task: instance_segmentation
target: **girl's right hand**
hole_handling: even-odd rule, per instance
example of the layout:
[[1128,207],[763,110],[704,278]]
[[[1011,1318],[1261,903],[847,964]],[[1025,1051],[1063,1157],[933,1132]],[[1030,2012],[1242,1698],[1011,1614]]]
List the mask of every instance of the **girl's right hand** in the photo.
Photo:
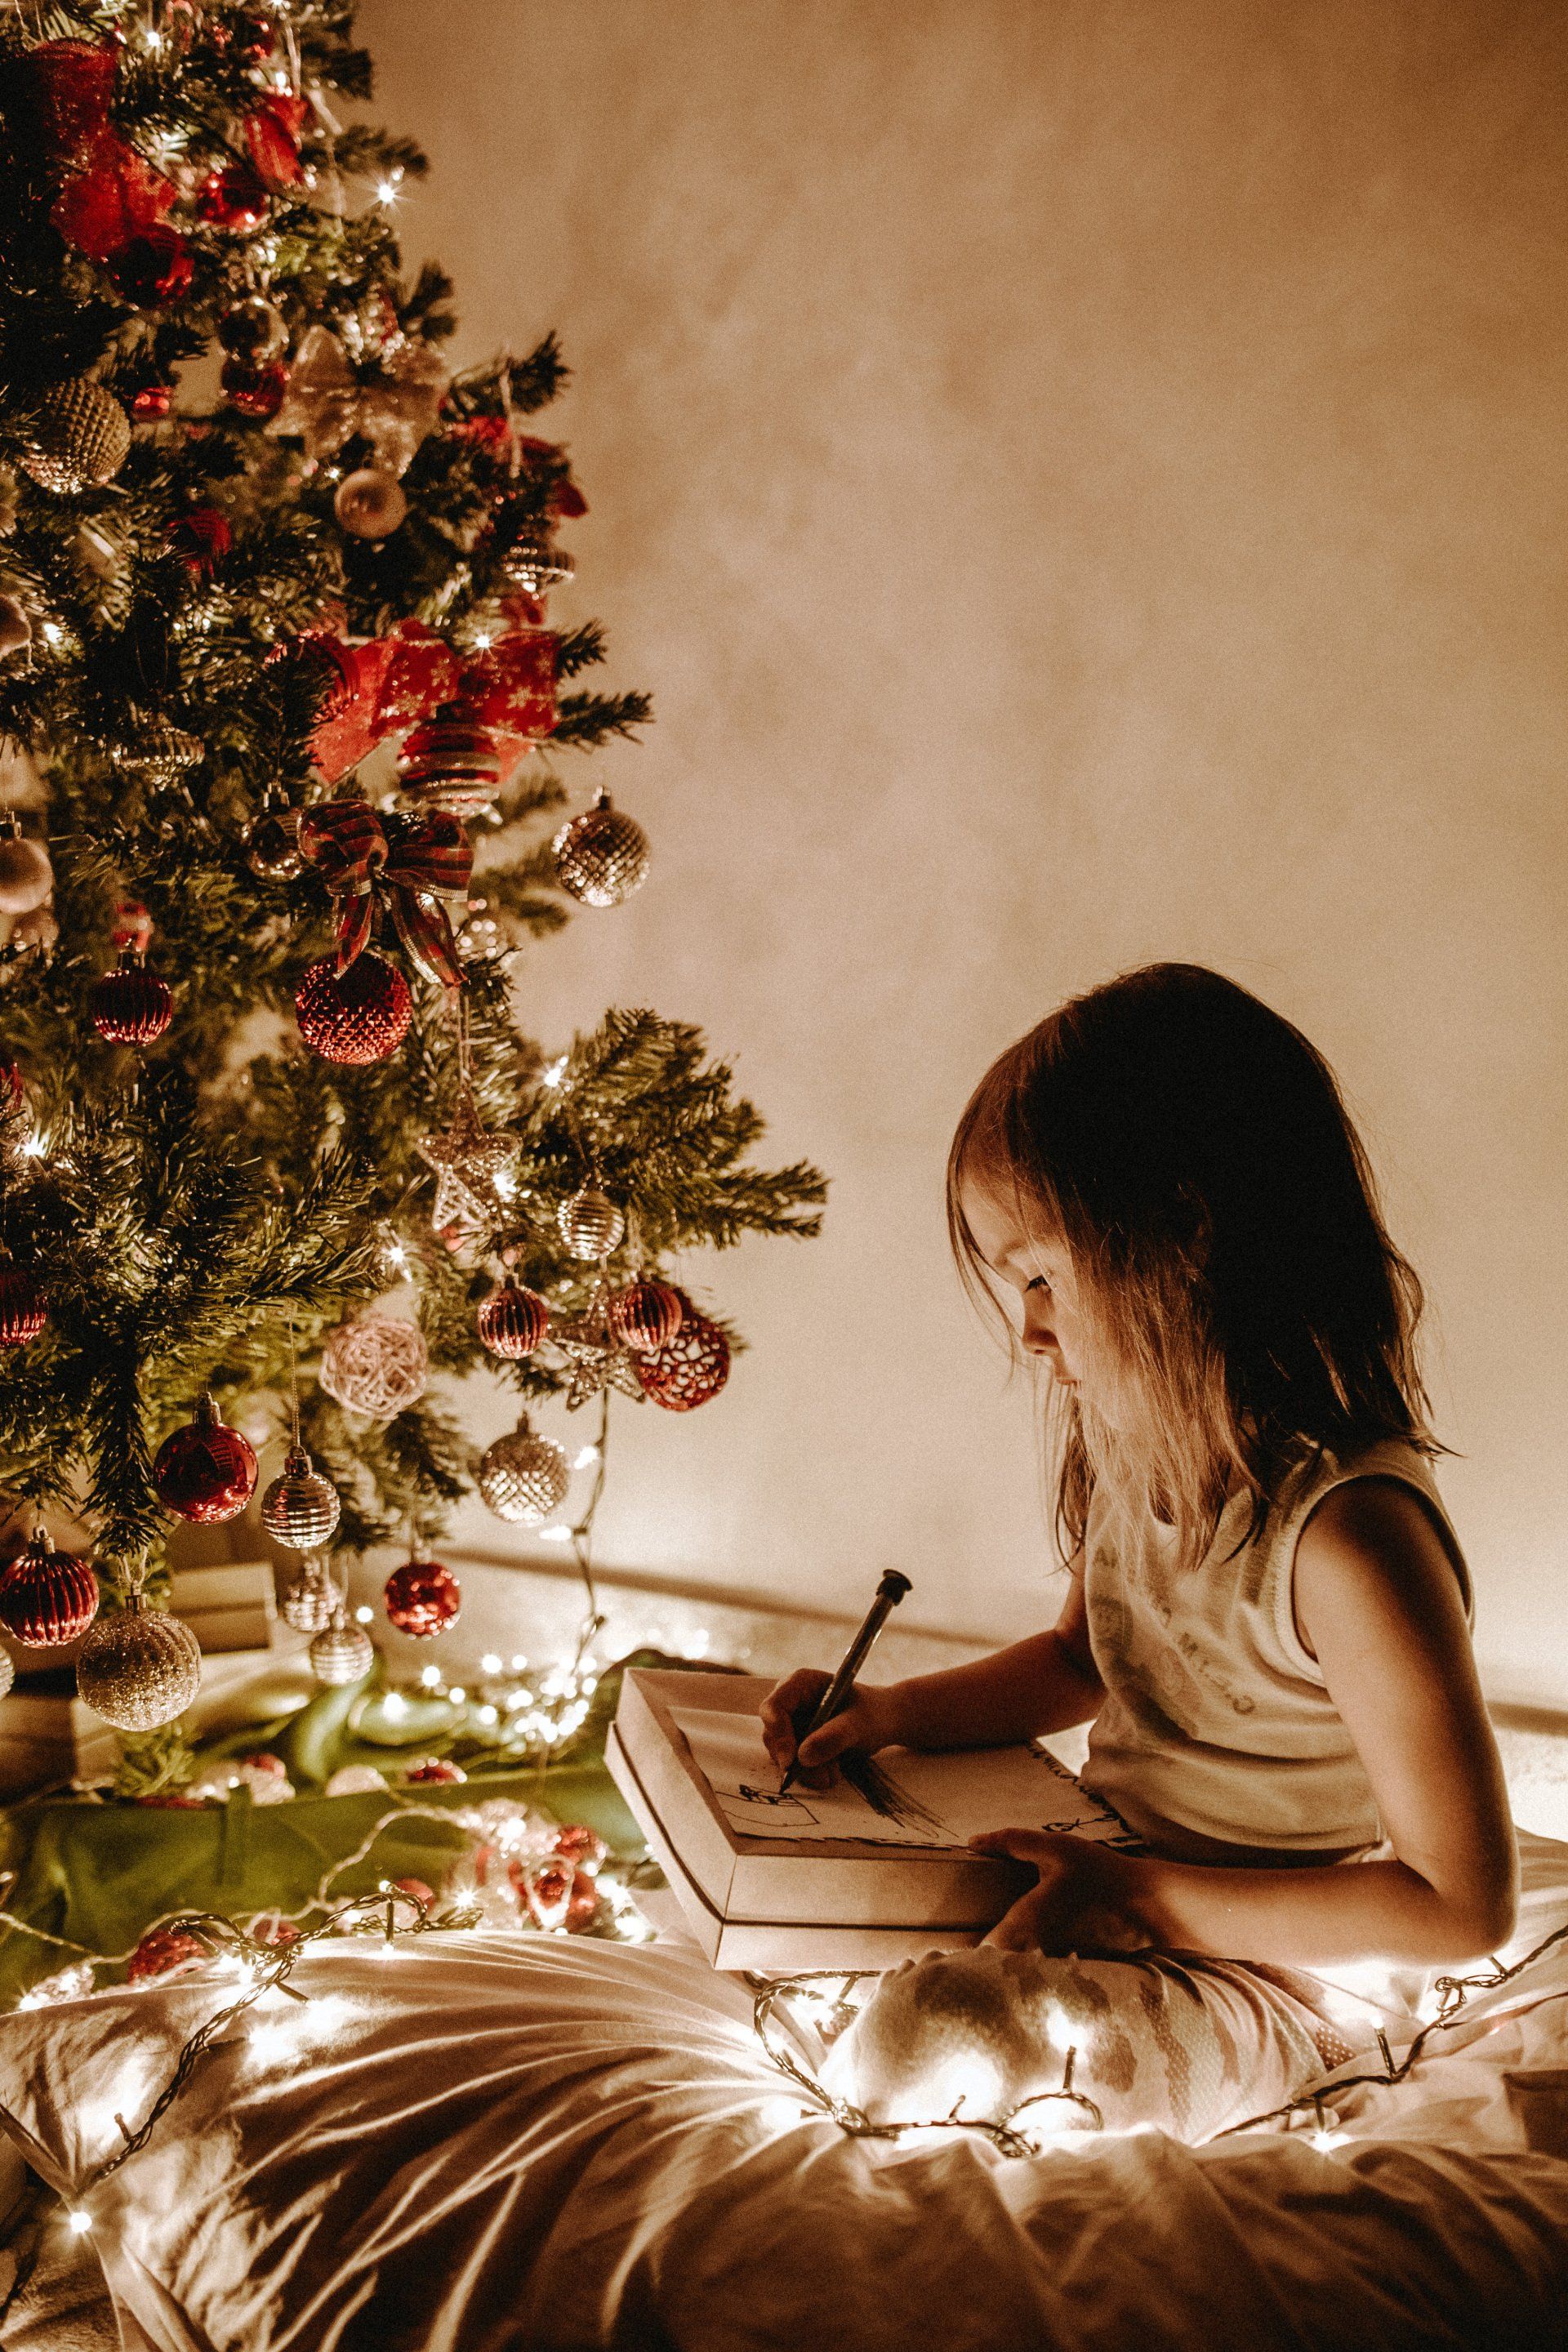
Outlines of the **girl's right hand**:
[[[808,1786],[826,1789],[839,1779],[836,1759],[849,1749],[868,1754],[900,1739],[892,1688],[858,1686],[849,1705],[800,1744],[800,1778]],[[796,1741],[792,1717],[798,1715],[804,1720],[818,1702],[833,1677],[819,1669],[798,1669],[780,1681],[763,1701],[759,1709],[764,1746],[781,1775],[796,1758]]]

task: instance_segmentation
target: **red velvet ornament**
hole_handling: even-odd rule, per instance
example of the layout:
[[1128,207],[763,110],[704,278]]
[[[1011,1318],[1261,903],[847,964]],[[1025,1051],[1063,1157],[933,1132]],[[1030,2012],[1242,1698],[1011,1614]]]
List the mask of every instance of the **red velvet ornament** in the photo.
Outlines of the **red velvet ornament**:
[[0,1265],[0,1347],[14,1348],[27,1344],[42,1329],[47,1319],[47,1300],[42,1286],[29,1269],[13,1265]]
[[606,1318],[613,1336],[625,1347],[638,1355],[649,1355],[667,1346],[680,1328],[684,1311],[680,1295],[668,1285],[643,1277],[612,1295],[606,1303]]
[[432,1638],[447,1631],[458,1618],[461,1600],[460,1586],[452,1572],[437,1560],[410,1560],[389,1576],[383,1595],[389,1622],[400,1631],[416,1638]]
[[194,265],[187,242],[180,233],[163,225],[156,225],[110,256],[105,264],[106,273],[116,292],[140,309],[150,309],[171,302],[184,293],[191,282]]
[[110,45],[69,39],[42,42],[26,53],[26,64],[34,80],[40,128],[46,142],[56,155],[81,161],[99,134],[106,128],[117,67],[115,49]]
[[89,1001],[93,1025],[107,1042],[119,1045],[146,1045],[163,1034],[173,1022],[174,998],[166,983],[144,969],[134,948],[124,950],[120,963],[98,982]]
[[39,1526],[26,1547],[0,1573],[0,1625],[15,1639],[32,1647],[59,1646],[78,1639],[94,1621],[99,1606],[99,1587],[91,1568],[79,1557],[53,1549],[44,1529]]
[[340,978],[334,955],[325,956],[308,966],[296,992],[297,1015],[302,1042],[323,1058],[342,1065],[366,1065],[387,1058],[403,1040],[413,1018],[410,991],[400,971],[384,959],[367,950],[360,954]]
[[461,1768],[445,1759],[428,1759],[407,1769],[403,1777],[405,1785],[455,1785],[466,1782],[468,1776]]
[[243,358],[232,357],[225,361],[220,372],[220,385],[230,405],[241,415],[252,419],[269,419],[280,410],[288,387],[288,371],[277,362],[258,363]]
[[731,1370],[731,1347],[723,1330],[700,1313],[683,1292],[677,1292],[682,1309],[682,1321],[673,1339],[658,1351],[637,1359],[637,1372],[645,1391],[656,1403],[670,1411],[690,1411],[711,1400],[723,1388]]
[[169,526],[168,536],[170,546],[182,556],[193,576],[209,576],[215,565],[228,553],[232,545],[232,528],[226,517],[215,507],[196,507],[179,517]]
[[478,1317],[479,1334],[487,1349],[500,1357],[515,1360],[528,1356],[541,1344],[548,1323],[547,1303],[536,1293],[508,1279],[481,1304]]
[[208,1947],[198,1937],[184,1929],[153,1927],[142,1936],[127,1965],[127,1980],[132,1983],[149,1981],[206,1961],[211,1956]]
[[66,182],[50,211],[51,223],[67,243],[101,263],[119,254],[155,227],[178,194],[174,184],[151,167],[140,153],[114,130],[106,130],[94,140],[84,168]]
[[302,96],[275,90],[263,97],[243,125],[246,144],[256,171],[268,184],[279,188],[297,185],[301,178],[298,136],[310,112],[310,101]]
[[196,215],[205,225],[226,231],[247,233],[260,226],[267,216],[269,201],[267,187],[251,165],[237,162],[214,172],[201,186],[195,200]]
[[222,1422],[210,1393],[200,1399],[194,1421],[173,1432],[161,1447],[153,1465],[153,1486],[163,1506],[180,1517],[195,1524],[213,1524],[235,1517],[244,1509],[255,1489],[258,1469],[256,1454],[241,1433]]
[[9,1119],[22,1106],[24,1096],[24,1081],[20,1065],[7,1060],[0,1060],[0,1123]]

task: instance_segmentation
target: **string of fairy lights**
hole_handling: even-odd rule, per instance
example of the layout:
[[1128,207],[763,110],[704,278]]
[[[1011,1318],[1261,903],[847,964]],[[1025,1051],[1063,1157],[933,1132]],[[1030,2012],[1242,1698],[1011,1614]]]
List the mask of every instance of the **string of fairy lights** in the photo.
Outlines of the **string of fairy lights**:
[[[244,1924],[211,1911],[174,1914],[163,1924],[168,1932],[191,1937],[204,1949],[209,1972],[225,1989],[218,2006],[184,2041],[168,2076],[133,2125],[119,2109],[112,2116],[121,2143],[73,2184],[66,2200],[67,2225],[78,2235],[91,2230],[93,2191],[146,2146],[187,2087],[204,2055],[236,2021],[275,1995],[336,2021],[344,2004],[330,1992],[307,1994],[291,1981],[302,1958],[327,1939],[369,1936],[389,1953],[401,1937],[483,1927],[472,1906],[446,1904],[383,1877],[374,1891],[330,1901],[332,1881],[366,1860],[387,1826],[420,1813],[451,1826],[450,1811],[405,1804],[382,1814],[353,1853],[333,1865],[320,1883],[318,1902],[290,1920],[287,1939],[263,1938]],[[1066,2050],[1060,2086],[1027,2095],[997,2116],[969,2116],[959,2103],[944,2114],[876,2120],[821,2081],[774,2031],[781,2009],[827,2032],[854,2017],[853,1990],[880,1971],[814,1970],[770,1979],[749,1974],[757,2044],[798,2100],[803,2121],[819,2116],[849,2137],[884,2142],[946,2133],[971,2134],[1008,2159],[1038,2159],[1066,2136],[1108,2135],[1101,2109],[1074,2081],[1078,2047]],[[1471,1996],[1512,1983],[1568,1937],[1568,1925],[1553,1931],[1516,1961],[1467,1976],[1443,1975],[1436,1980],[1438,2007],[1398,2061],[1379,2031],[1383,2069],[1340,2075],[1304,2089],[1279,2105],[1215,2133],[1213,2142],[1310,2116],[1312,2145],[1331,2149],[1350,2137],[1334,2129],[1333,2096],[1352,2088],[1396,2086],[1412,2074],[1434,2037],[1467,2021]],[[122,1965],[130,1956],[84,1955],[76,1967],[22,1997],[21,2007],[81,1995],[81,1971]],[[298,2052],[299,2033],[266,2018],[251,2028],[257,2054],[281,2062]],[[626,1940],[647,1941],[653,1934],[626,1889],[616,1909],[616,1932]],[[0,1921],[58,1948],[83,1949],[0,1910]],[[1039,2132],[1045,2113],[1068,2111],[1067,2132]],[[1542,1992],[1535,2006],[1568,1997],[1568,1987]]]

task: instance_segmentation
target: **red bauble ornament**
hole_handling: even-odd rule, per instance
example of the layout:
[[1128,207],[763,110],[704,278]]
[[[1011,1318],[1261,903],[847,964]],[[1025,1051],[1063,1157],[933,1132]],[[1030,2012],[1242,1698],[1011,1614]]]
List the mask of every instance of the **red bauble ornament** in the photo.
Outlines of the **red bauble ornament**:
[[99,1606],[99,1587],[91,1568],[80,1558],[54,1549],[42,1527],[37,1528],[28,1545],[0,1573],[0,1625],[16,1640],[30,1646],[57,1646],[74,1641],[91,1625]]
[[434,1637],[447,1631],[458,1618],[461,1598],[459,1583],[452,1572],[437,1560],[410,1560],[389,1576],[383,1595],[389,1622],[400,1631],[417,1638]]
[[44,1289],[35,1276],[26,1268],[8,1264],[0,1265],[0,1347],[10,1348],[22,1347],[37,1336],[47,1321],[47,1303]]
[[637,1359],[637,1373],[646,1393],[657,1403],[670,1411],[690,1411],[711,1400],[723,1387],[730,1373],[731,1346],[722,1329],[697,1311],[684,1292],[677,1292],[682,1309],[682,1322],[671,1340],[654,1353]]
[[205,1962],[211,1956],[207,1946],[201,1939],[185,1930],[174,1928],[153,1928],[142,1936],[127,1965],[127,1980],[133,1983],[147,1981]]
[[163,1504],[178,1516],[199,1525],[231,1519],[243,1510],[254,1492],[258,1469],[256,1454],[241,1433],[222,1422],[210,1393],[201,1398],[194,1420],[173,1433],[160,1449],[153,1466],[153,1486]]
[[667,1284],[643,1278],[611,1295],[605,1307],[606,1318],[613,1336],[625,1347],[638,1355],[651,1355],[668,1345],[680,1328],[684,1312],[681,1296]]
[[310,1048],[326,1060],[345,1065],[364,1065],[384,1059],[395,1051],[409,1029],[413,1003],[407,984],[396,968],[371,950],[363,951],[340,978],[334,955],[321,958],[306,968],[295,997],[300,1036]]
[[174,386],[164,383],[153,383],[142,387],[135,394],[131,405],[131,414],[133,421],[138,424],[153,423],[166,418],[170,413]]
[[98,982],[89,1001],[92,1023],[101,1037],[111,1044],[144,1045],[156,1040],[170,1027],[174,1003],[168,985],[144,969],[134,948],[123,950],[120,963]]
[[433,1908],[437,1901],[435,1890],[418,1877],[408,1876],[396,1879],[392,1882],[394,1891],[404,1895],[423,1905],[426,1910]]
[[170,546],[182,556],[192,574],[198,577],[210,574],[216,562],[228,553],[232,545],[232,528],[226,517],[216,507],[194,507],[171,523],[168,533]]
[[226,398],[239,414],[253,419],[269,419],[278,414],[288,389],[288,371],[279,362],[254,362],[247,359],[230,357],[222,365],[219,381]]
[[260,226],[267,216],[269,200],[266,184],[249,164],[236,162],[212,173],[200,188],[195,204],[198,218],[208,226],[227,231],[248,232]]
[[153,937],[153,920],[145,906],[140,902],[126,900],[117,905],[110,933],[111,942],[117,950],[133,950],[138,957],[144,955]]
[[478,1317],[478,1331],[486,1348],[500,1357],[515,1360],[531,1355],[543,1338],[548,1319],[547,1303],[536,1293],[508,1279],[481,1304]]
[[405,1784],[420,1785],[453,1785],[466,1782],[468,1777],[461,1768],[445,1759],[428,1759],[407,1769],[404,1775]]
[[137,308],[149,309],[171,302],[185,291],[191,281],[194,265],[187,242],[181,233],[159,223],[133,238],[106,259],[105,271],[116,292]]

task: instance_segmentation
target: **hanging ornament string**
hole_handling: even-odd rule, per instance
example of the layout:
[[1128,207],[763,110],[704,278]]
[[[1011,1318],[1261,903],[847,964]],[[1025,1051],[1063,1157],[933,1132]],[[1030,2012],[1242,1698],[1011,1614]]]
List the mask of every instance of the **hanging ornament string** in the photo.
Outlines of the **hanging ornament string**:
[[521,466],[521,450],[511,392],[511,355],[509,350],[503,352],[499,362],[499,389],[506,431],[509,475],[515,483]]

